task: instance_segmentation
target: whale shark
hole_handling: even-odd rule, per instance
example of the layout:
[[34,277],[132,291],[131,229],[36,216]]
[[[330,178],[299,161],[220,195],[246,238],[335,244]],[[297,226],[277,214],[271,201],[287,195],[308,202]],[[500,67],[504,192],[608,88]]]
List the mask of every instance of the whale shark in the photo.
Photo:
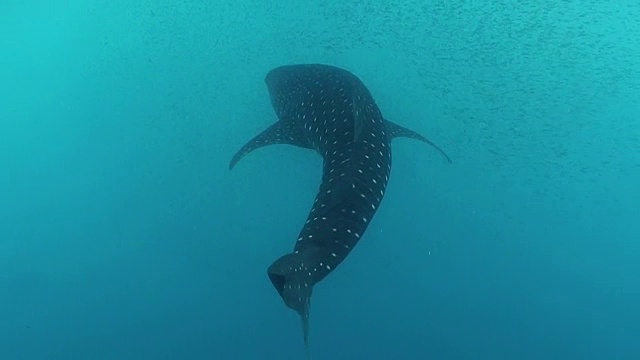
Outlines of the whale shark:
[[400,137],[410,138],[427,143],[441,154],[448,163],[452,163],[451,158],[439,147],[424,136],[384,118],[369,90],[357,76],[345,69],[323,64],[282,65],[269,71],[265,79],[270,99],[278,120],[239,149],[229,163],[230,171],[244,157],[256,149],[275,144],[286,144],[312,150],[320,154],[323,160],[322,176],[318,191],[308,216],[296,240],[293,250],[274,261],[267,269],[267,275],[285,304],[300,315],[305,347],[308,356],[308,342],[310,303],[314,285],[321,281],[341,264],[363,236],[382,201],[391,170],[391,140]]

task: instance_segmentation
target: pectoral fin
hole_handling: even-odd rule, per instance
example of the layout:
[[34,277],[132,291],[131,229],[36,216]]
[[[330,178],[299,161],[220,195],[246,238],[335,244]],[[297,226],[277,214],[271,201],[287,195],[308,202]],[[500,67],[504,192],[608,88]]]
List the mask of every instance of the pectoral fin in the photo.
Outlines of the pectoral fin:
[[418,140],[424,142],[428,144],[434,148],[440,153],[444,156],[448,163],[452,163],[451,159],[441,148],[431,141],[422,135],[415,132],[407,128],[401,126],[390,121],[385,119],[385,125],[387,133],[387,136],[391,139],[399,137],[404,137],[413,139]]
[[256,136],[246,143],[233,157],[229,165],[229,171],[247,154],[259,148],[276,144],[287,144],[310,149],[312,148],[305,137],[302,135],[301,131],[297,129],[293,123],[279,121],[272,125],[261,133]]

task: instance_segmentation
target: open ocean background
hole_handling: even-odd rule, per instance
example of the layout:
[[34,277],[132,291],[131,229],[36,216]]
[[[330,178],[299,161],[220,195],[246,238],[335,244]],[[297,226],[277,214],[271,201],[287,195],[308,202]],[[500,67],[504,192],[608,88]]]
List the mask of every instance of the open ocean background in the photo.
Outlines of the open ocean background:
[[0,360],[253,359],[304,359],[299,317],[285,306],[267,278],[266,267],[291,248],[313,200],[321,175],[321,159],[310,151],[277,145],[251,153],[231,173],[226,166],[238,147],[276,120],[263,79],[270,69],[285,64],[316,62],[340,66],[357,74],[371,90],[385,116],[430,137],[454,158],[450,166],[429,146],[410,140],[394,140],[394,167],[383,205],[357,248],[335,273],[316,286],[312,303],[310,343],[313,359],[383,359],[640,360],[640,2],[629,0],[441,1],[335,1],[1,0],[0,5]]

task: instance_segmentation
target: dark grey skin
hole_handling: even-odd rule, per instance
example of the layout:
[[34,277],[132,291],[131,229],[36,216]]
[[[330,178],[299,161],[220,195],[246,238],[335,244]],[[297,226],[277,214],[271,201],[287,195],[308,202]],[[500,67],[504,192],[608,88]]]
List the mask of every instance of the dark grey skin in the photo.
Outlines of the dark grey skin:
[[258,148],[274,144],[288,144],[314,150],[323,157],[323,173],[320,187],[308,217],[297,239],[293,252],[280,257],[267,269],[268,276],[287,306],[297,312],[301,317],[306,348],[307,344],[310,302],[313,286],[338,267],[362,237],[379,206],[384,195],[391,168],[391,139],[398,137],[413,138],[427,143],[436,148],[450,164],[451,160],[440,148],[423,136],[384,119],[370,92],[356,76],[345,70],[331,66],[316,64],[280,66],[267,73],[266,81],[272,104],[279,120],[247,143],[237,152],[229,165],[230,169],[245,155]]

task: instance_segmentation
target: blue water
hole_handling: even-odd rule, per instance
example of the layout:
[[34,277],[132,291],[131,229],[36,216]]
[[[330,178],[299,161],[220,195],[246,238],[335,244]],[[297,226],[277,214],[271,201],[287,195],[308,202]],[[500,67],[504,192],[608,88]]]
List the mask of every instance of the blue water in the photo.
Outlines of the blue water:
[[427,135],[454,158],[451,166],[425,144],[401,139],[394,141],[394,165],[386,197],[364,238],[345,262],[316,288],[312,302],[310,346],[313,359],[640,359],[640,3],[633,1],[307,1],[26,1],[0,1],[0,359],[240,359],[304,359],[304,350],[298,315],[286,308],[266,276],[268,264],[291,249],[313,200],[321,172],[321,158],[306,150],[277,145],[254,152],[229,173],[228,160],[243,143],[275,121],[263,78],[272,67],[315,61],[348,68],[367,84],[387,118]]

